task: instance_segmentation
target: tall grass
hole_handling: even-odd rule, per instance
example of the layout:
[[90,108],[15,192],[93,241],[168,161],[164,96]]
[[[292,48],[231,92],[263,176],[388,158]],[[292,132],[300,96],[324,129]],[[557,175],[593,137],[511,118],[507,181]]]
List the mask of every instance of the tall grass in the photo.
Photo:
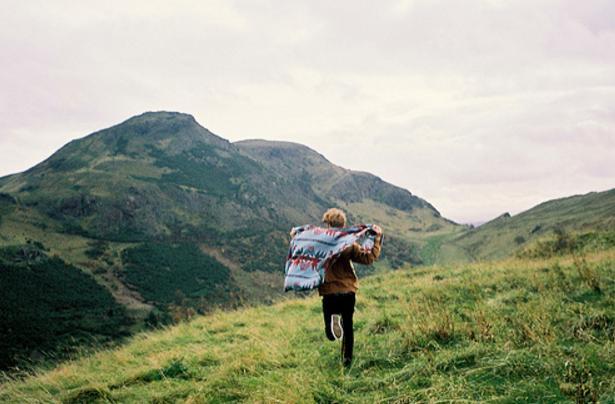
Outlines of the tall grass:
[[356,338],[355,359],[350,369],[344,369],[339,362],[339,343],[325,340],[319,298],[289,299],[278,304],[227,312],[220,311],[163,330],[137,335],[122,349],[101,352],[21,380],[7,380],[0,386],[0,401],[15,402],[361,402],[438,402],[465,401],[528,402],[612,402],[615,398],[615,274],[615,249],[576,258],[570,256],[533,260],[516,258],[504,261],[400,270],[364,279],[358,294],[355,318]]

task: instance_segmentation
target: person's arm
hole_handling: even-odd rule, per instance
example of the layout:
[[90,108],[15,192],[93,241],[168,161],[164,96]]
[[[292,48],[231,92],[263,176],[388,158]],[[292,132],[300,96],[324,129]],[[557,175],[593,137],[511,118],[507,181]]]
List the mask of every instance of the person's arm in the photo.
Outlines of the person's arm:
[[358,243],[354,243],[350,249],[349,254],[350,259],[355,262],[366,265],[370,265],[379,258],[381,250],[382,233],[380,230],[380,233],[376,235],[373,248],[370,250],[361,247]]

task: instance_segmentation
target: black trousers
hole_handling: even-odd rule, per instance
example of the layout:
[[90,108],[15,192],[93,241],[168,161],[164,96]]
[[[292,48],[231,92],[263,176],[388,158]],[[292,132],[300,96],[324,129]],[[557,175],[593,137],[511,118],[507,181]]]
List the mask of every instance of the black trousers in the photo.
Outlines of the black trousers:
[[352,360],[354,340],[353,329],[353,316],[355,304],[355,293],[349,293],[324,295],[322,301],[326,336],[330,340],[335,340],[330,327],[332,314],[340,314],[342,318],[343,336],[341,348],[342,359],[345,365],[349,365]]

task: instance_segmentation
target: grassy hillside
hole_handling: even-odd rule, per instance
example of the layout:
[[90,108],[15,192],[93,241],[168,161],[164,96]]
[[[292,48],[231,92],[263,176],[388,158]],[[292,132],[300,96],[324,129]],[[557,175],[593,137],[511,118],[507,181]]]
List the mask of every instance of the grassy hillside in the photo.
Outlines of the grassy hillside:
[[615,232],[615,189],[601,192],[595,192],[547,201],[514,216],[504,214],[495,219],[476,228],[456,234],[445,235],[445,241],[438,247],[434,253],[438,262],[449,262],[462,259],[471,260],[502,258],[529,247],[540,240],[554,238],[561,230],[568,233],[607,232]]
[[0,388],[0,401],[17,402],[236,402],[398,402],[433,401],[564,402],[615,401],[615,273],[615,249],[578,256],[556,256],[549,259],[512,259],[472,264],[426,267],[378,274],[362,281],[355,315],[357,332],[355,361],[349,371],[340,368],[339,343],[328,342],[323,336],[320,302],[316,296],[230,312],[216,312],[165,330],[136,335],[124,348],[99,353],[19,380],[6,380]]

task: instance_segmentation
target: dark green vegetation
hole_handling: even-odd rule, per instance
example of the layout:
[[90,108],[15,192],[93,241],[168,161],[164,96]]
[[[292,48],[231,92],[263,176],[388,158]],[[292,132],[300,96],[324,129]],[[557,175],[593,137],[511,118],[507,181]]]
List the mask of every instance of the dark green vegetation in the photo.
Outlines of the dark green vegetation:
[[123,276],[127,284],[135,288],[144,299],[163,308],[168,304],[174,302],[181,304],[188,300],[191,305],[198,306],[205,311],[209,305],[225,302],[233,301],[234,286],[228,269],[211,257],[205,254],[196,246],[192,244],[180,244],[174,245],[158,243],[145,243],[135,247],[124,250],[122,254],[122,260],[124,264]]
[[387,261],[389,265],[392,269],[397,269],[408,263],[415,265],[421,265],[423,261],[418,248],[413,244],[406,241],[402,238],[396,237],[386,237],[386,244],[387,248],[383,250],[380,258]]
[[461,265],[412,268],[383,272],[365,279],[357,297],[355,362],[348,371],[341,368],[338,343],[325,340],[318,296],[229,312],[215,312],[167,329],[139,335],[120,349],[103,351],[22,380],[6,381],[0,391],[0,401],[137,402],[447,402],[613,402],[615,396],[615,249],[578,256],[564,255],[549,259],[513,259]]
[[124,307],[116,303],[109,291],[99,284],[89,275],[57,257],[48,257],[40,244],[32,243],[18,246],[0,248],[0,367],[5,368],[24,361],[35,361],[48,351],[53,352],[54,356],[62,358],[74,353],[81,344],[101,343],[125,335],[130,322],[126,315]]

